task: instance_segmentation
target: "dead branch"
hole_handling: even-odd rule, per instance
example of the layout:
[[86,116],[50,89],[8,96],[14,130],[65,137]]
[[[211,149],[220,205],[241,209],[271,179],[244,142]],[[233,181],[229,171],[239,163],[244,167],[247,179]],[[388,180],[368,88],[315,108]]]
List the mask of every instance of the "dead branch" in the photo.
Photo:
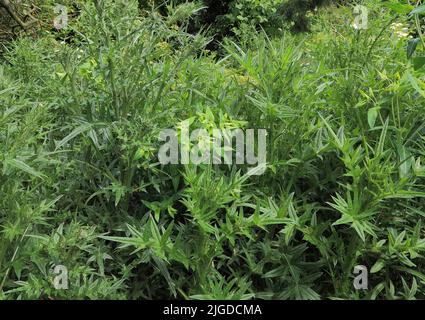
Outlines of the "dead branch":
[[31,20],[27,22],[22,21],[22,20],[14,10],[13,10],[9,0],[0,0],[0,7],[3,7],[8,13],[23,29],[27,29],[31,24],[37,21],[37,19],[35,19],[31,14],[30,16],[32,20]]

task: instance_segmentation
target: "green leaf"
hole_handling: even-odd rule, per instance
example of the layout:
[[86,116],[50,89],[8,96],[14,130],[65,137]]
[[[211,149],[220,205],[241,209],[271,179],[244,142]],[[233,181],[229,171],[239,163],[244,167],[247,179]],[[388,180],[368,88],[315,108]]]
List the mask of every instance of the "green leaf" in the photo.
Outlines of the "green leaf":
[[374,128],[377,116],[378,116],[378,112],[380,109],[380,107],[374,107],[368,110],[368,123],[371,129]]
[[397,145],[397,150],[400,162],[399,171],[400,178],[406,178],[410,176],[412,165],[412,159],[410,154],[403,144],[399,143]]
[[7,159],[5,162],[6,164],[21,170],[31,175],[44,180],[44,179],[46,176],[41,173],[30,166],[24,162],[20,160],[16,159],[11,159],[13,160]]
[[397,13],[403,14],[407,14],[411,12],[414,7],[414,6],[407,4],[396,3],[387,1],[385,2],[383,2],[382,5],[396,12]]
[[382,197],[382,199],[406,199],[421,198],[425,198],[425,192],[415,191],[403,190],[401,190],[390,194],[388,194]]
[[411,16],[416,14],[420,14],[425,12],[425,5],[420,5],[422,6],[419,6],[412,10],[409,14]]
[[424,66],[425,64],[425,57],[415,57],[414,56],[413,61],[414,70],[418,70]]
[[385,265],[385,264],[384,260],[380,259],[372,266],[370,273],[376,273],[380,271]]
[[411,58],[415,51],[420,40],[419,38],[413,38],[415,39],[410,39],[408,40],[407,51],[407,58]]
[[59,142],[56,147],[56,150],[60,149],[62,147],[68,143],[66,142],[68,142],[76,137],[81,134],[91,129],[92,129],[92,124],[88,123],[84,123],[75,129],[68,135]]
[[343,216],[332,224],[334,226],[336,226],[346,224],[351,224],[353,222],[353,218],[351,216],[347,215],[343,215]]
[[412,74],[408,73],[407,72],[406,77],[407,79],[415,90],[423,97],[425,97],[425,91],[421,88],[419,84],[423,84],[422,83],[419,79],[415,78]]

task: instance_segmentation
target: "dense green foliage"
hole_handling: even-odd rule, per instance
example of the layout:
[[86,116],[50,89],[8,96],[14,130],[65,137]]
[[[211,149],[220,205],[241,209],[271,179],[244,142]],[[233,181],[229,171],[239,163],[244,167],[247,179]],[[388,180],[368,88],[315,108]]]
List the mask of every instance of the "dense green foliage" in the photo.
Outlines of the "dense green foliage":
[[231,34],[241,36],[251,28],[262,28],[266,29],[270,32],[275,32],[282,28],[278,27],[284,25],[290,26],[293,31],[307,31],[309,23],[307,16],[310,13],[316,8],[326,4],[334,4],[348,2],[343,0],[254,0],[176,0],[172,1],[150,0],[139,0],[139,6],[144,9],[154,7],[159,9],[163,14],[167,14],[166,8],[173,4],[196,3],[202,6],[203,10],[188,24],[191,31],[198,31],[208,24],[209,34],[213,35],[220,40],[225,36]]
[[[70,22],[69,30],[20,37],[10,43],[0,65],[0,298],[5,299],[141,299],[176,298],[209,299],[324,299],[328,298],[369,299],[402,299],[425,298],[425,235],[424,228],[425,84],[423,68],[415,70],[406,55],[407,41],[389,27],[394,22],[408,25],[406,16],[366,0],[370,12],[368,30],[354,29],[351,5],[321,7],[311,19],[311,33],[294,34],[282,23],[282,33],[273,36],[251,27],[235,38],[223,39],[219,53],[204,49],[210,39],[203,33],[193,33],[188,26],[201,13],[199,4],[187,3],[168,8],[167,14],[140,9],[138,1],[102,0],[81,3],[81,14]],[[267,172],[258,176],[247,176],[245,166],[162,165],[158,162],[159,132],[190,118],[192,128],[267,128]],[[263,15],[274,11],[265,0],[259,9],[246,0],[240,9],[235,3],[233,18],[262,24]],[[355,265],[366,265],[370,270],[368,290],[355,290],[353,283]],[[69,271],[69,290],[55,290],[53,283],[55,265],[65,265]],[[60,37],[73,32],[72,42]],[[423,50],[418,42],[416,56]]]

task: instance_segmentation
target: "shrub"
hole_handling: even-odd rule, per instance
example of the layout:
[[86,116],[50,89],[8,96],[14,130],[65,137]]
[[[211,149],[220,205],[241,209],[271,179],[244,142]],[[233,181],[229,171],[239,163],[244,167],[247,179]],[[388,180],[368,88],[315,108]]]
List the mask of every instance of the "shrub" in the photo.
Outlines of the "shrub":
[[[190,25],[190,29],[193,33],[199,31],[203,26],[207,25],[211,34],[214,34],[219,41],[225,36],[232,35],[240,36],[251,27],[257,28],[262,27],[267,29],[276,31],[279,27],[284,28],[285,23],[291,25],[293,31],[308,31],[308,24],[307,13],[312,11],[315,8],[329,2],[325,0],[235,0],[229,1],[225,0],[199,0],[198,2],[206,7]],[[177,5],[187,3],[186,0],[163,2],[159,2],[143,0],[138,2],[142,8],[158,5],[164,15],[168,14],[165,5],[169,3],[171,5]]]
[[[83,3],[81,14],[71,25],[79,37],[71,43],[56,40],[56,34],[45,33],[39,37],[21,37],[11,44],[0,65],[0,276],[0,294],[2,299],[69,298],[163,299],[167,298],[216,299],[308,299],[331,298],[366,299],[400,299],[423,298],[425,236],[423,230],[424,211],[424,100],[422,71],[411,69],[403,44],[392,42],[389,26],[395,17],[370,2],[371,13],[380,19],[371,19],[367,31],[351,28],[351,7],[319,12],[308,34],[284,33],[275,37],[251,29],[250,42],[242,43],[227,38],[221,45],[225,58],[217,59],[216,53],[204,49],[209,39],[188,31],[189,17],[199,12],[197,4],[171,9],[166,17],[154,11],[140,15],[137,1],[108,0]],[[161,165],[158,160],[160,130],[177,127],[187,119],[192,129],[263,128],[267,130],[267,170],[262,176],[247,176],[246,166],[184,165]],[[353,268],[360,264],[370,267],[369,291],[353,289]],[[59,264],[69,268],[70,290],[57,290],[52,286],[53,270]]]

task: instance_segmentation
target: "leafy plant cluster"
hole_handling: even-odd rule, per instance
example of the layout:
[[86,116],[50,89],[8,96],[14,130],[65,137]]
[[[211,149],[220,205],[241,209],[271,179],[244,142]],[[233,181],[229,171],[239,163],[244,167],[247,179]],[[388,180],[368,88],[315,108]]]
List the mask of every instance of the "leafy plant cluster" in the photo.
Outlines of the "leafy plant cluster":
[[[195,1],[189,1],[197,3],[203,7],[201,14],[191,21],[190,28],[193,32],[197,32],[207,24],[210,32],[210,33],[220,40],[225,36],[233,35],[239,37],[243,36],[251,28],[262,28],[274,33],[278,32],[286,26],[291,26],[292,31],[307,31],[309,28],[309,22],[308,15],[312,13],[317,8],[326,4],[336,4],[347,3],[350,1],[338,0],[340,1],[323,0],[229,0],[199,0]],[[167,6],[188,3],[187,0],[161,1],[148,0],[140,0],[139,3],[142,8],[159,7],[163,14],[167,15]]]
[[[424,22],[423,15],[425,12],[425,5],[418,1],[419,6],[413,6],[410,2],[406,1],[395,1],[393,2],[385,2],[384,6],[395,13],[407,15],[409,25],[404,27],[404,32],[409,32],[410,35],[408,40],[407,47],[407,57],[412,60],[413,65],[416,70],[421,69],[425,64],[425,58],[423,55],[423,50],[425,49]],[[399,27],[398,33],[403,32]],[[422,53],[417,49],[422,48]]]
[[[167,16],[155,10],[140,13],[138,0],[98,0],[81,3],[81,13],[68,27],[76,34],[72,42],[58,40],[55,32],[19,38],[9,45],[0,65],[0,298],[5,299],[252,299],[424,299],[425,269],[424,194],[425,168],[424,73],[406,57],[406,41],[394,41],[391,22],[407,23],[407,16],[395,13],[372,1],[363,2],[370,10],[368,30],[353,29],[351,6],[325,8],[312,17],[311,34],[294,34],[286,30],[274,37],[251,28],[249,44],[227,39],[220,45],[223,56],[205,49],[210,39],[202,33],[189,32],[189,25],[200,13],[198,6],[188,3],[170,7]],[[267,129],[267,169],[264,175],[248,176],[245,165],[161,165],[158,160],[159,133],[166,128],[176,128],[187,119],[192,129]],[[356,290],[353,286],[354,266],[365,265],[369,270],[369,290]],[[55,290],[53,269],[60,264],[68,269],[69,290]]]

